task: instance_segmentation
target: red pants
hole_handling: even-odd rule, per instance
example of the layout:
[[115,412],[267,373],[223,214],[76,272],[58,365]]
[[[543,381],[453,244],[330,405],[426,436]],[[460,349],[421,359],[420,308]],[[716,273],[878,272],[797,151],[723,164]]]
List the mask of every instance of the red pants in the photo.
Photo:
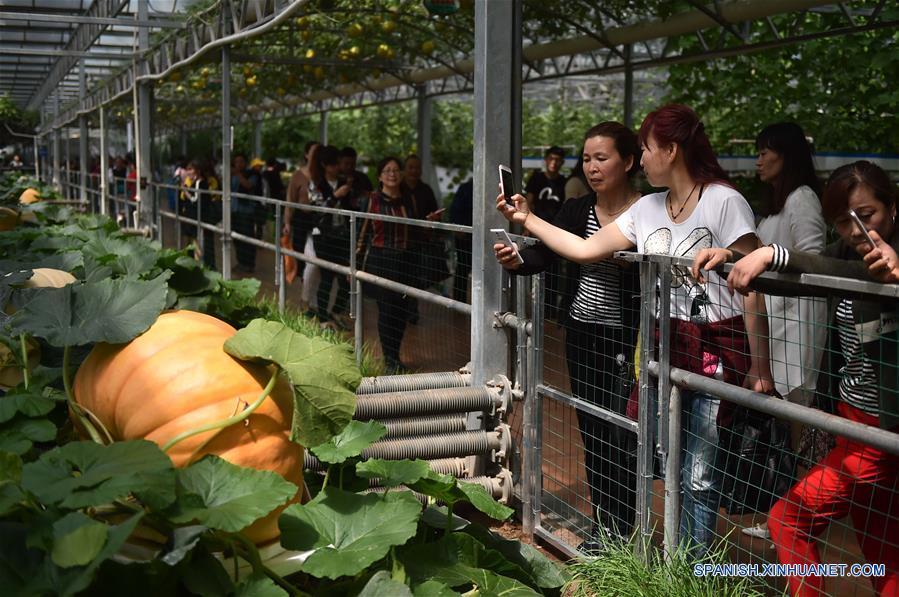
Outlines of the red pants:
[[[899,477],[899,458],[864,445],[837,436],[836,446],[774,505],[769,513],[768,526],[781,564],[816,564],[821,562],[816,539],[834,519],[851,516],[860,547],[868,563],[885,565],[885,577],[871,579],[880,596],[899,596],[899,503],[896,482]],[[824,594],[824,578],[815,576],[789,578],[791,594],[798,597],[817,597]],[[840,415],[848,419],[874,426],[878,426],[878,419],[840,401],[838,407]]]

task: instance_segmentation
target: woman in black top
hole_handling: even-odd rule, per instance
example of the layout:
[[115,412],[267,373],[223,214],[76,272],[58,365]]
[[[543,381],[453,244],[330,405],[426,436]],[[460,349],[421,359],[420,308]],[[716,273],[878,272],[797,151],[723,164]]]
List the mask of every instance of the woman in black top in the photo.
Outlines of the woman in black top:
[[[209,193],[210,190],[218,190],[219,186],[211,163],[207,160],[193,160],[187,167],[187,176],[181,196],[180,214],[188,218],[197,219],[198,212],[202,223],[215,225],[220,223],[222,218],[222,205],[221,196]],[[203,245],[202,256],[203,263],[212,270],[216,269],[215,231],[204,228],[202,232]],[[190,238],[197,238],[196,226],[189,224],[182,224],[183,233]]]
[[[408,227],[404,224],[366,219],[362,226],[356,251],[362,253],[367,243],[370,248],[364,260],[364,268],[367,272],[408,285],[412,284],[414,275],[408,250],[409,242]],[[400,360],[400,350],[408,319],[408,298],[404,294],[375,285],[374,292],[378,307],[378,333],[388,374],[395,374],[404,369]],[[406,207],[408,200],[400,188],[401,172],[400,160],[393,157],[386,157],[378,165],[379,189],[371,193],[367,212],[402,218],[409,217]]]
[[[624,416],[631,377],[627,363],[633,356],[639,309],[639,284],[635,270],[610,259],[580,266],[575,294],[566,298],[568,309],[563,321],[566,332],[566,355],[572,393],[582,400]],[[587,131],[584,142],[583,169],[592,193],[564,203],[554,220],[555,225],[585,238],[611,222],[640,197],[631,180],[639,169],[640,152],[636,134],[617,122],[604,122]],[[627,537],[631,534],[635,513],[635,469],[636,439],[632,432],[583,412],[576,411],[585,450],[585,464],[594,512],[594,526],[590,538],[581,545],[582,551],[597,550],[596,533],[600,524],[612,534]],[[520,251],[525,263],[519,265],[508,247],[497,243],[494,248],[499,262],[512,273],[526,275],[545,271],[559,257],[543,244]]]

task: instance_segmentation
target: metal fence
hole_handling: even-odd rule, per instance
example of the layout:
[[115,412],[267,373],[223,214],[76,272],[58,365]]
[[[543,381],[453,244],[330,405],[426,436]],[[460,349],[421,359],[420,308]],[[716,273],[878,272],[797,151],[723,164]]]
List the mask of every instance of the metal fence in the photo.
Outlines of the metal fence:
[[[848,567],[828,569],[832,577],[806,576],[807,585],[823,579],[819,595],[869,595],[898,564],[895,554],[899,535],[883,536],[899,526],[896,480],[899,474],[899,435],[871,425],[873,420],[825,412],[825,404],[798,403],[758,394],[740,386],[752,337],[737,326],[726,327],[713,342],[696,336],[696,327],[673,335],[674,309],[687,309],[691,323],[715,322],[703,314],[721,307],[684,274],[690,261],[678,257],[620,254],[619,259],[631,262],[632,295],[623,301],[625,316],[617,329],[598,330],[576,325],[567,316],[563,297],[571,295],[576,271],[564,267],[536,276],[505,277],[515,309],[497,315],[497,322],[515,334],[513,387],[524,390],[524,408],[513,413],[515,491],[521,502],[523,529],[576,557],[600,531],[623,535],[638,534],[669,555],[690,536],[699,536],[697,559],[706,543],[716,542],[729,562],[750,565],[773,593],[787,588],[789,569],[765,568],[768,564],[807,562],[815,559]],[[394,317],[409,317],[408,297],[419,299],[419,325],[402,339],[402,361],[418,372],[456,370],[468,360],[471,304],[451,298],[454,274],[466,275],[465,239],[471,227],[312,206],[295,206],[306,214],[343,217],[347,232],[345,262],[326,260],[303,251],[282,247],[279,241],[286,201],[233,193],[230,197],[265,207],[259,229],[233,224],[242,214],[232,213],[230,235],[216,221],[204,221],[201,206],[187,218],[181,209],[183,187],[151,183],[157,237],[165,246],[182,247],[194,241],[202,253],[211,241],[215,251],[206,254],[219,270],[231,272],[239,242],[255,248],[255,276],[263,280],[263,290],[283,305],[303,304],[298,290],[285,283],[284,255],[349,279],[348,309],[358,356],[366,349],[381,357],[385,328],[410,326],[408,320],[377,325],[384,308],[374,297],[384,290],[404,304]],[[828,479],[853,477],[826,458],[836,437],[877,451],[862,455],[882,461],[883,477],[849,494],[830,518],[818,520],[804,537],[784,532],[782,506],[774,523],[775,541],[741,532],[766,521],[769,506],[781,495],[745,495],[759,485],[753,452],[741,444],[733,420],[758,428],[781,421],[793,422],[818,449],[793,453],[798,445],[768,430],[753,449],[785,463],[786,487],[812,473]],[[397,276],[371,274],[353,251],[365,222],[379,221],[427,230],[450,275],[436,290],[415,282],[427,266],[396,263]],[[826,276],[763,274],[799,295],[873,300],[899,305],[899,287]],[[118,215],[126,226],[139,205],[128,195],[129,181],[113,181],[112,186],[88,185],[92,209]],[[813,368],[821,380],[828,374],[820,363],[842,356],[838,346],[822,347]],[[827,317],[811,321],[812,336],[798,341],[815,344],[815,327],[826,336],[836,331]],[[687,283],[691,305],[672,304],[672,289]],[[688,477],[694,485],[684,493],[682,464],[692,469],[704,463],[707,469]],[[689,517],[681,529],[685,500],[693,513],[698,496],[705,507],[703,515]],[[767,314],[770,321],[809,317],[784,310]],[[794,504],[793,514],[803,511],[794,489],[779,504]],[[450,251],[449,235],[464,239]],[[851,567],[863,564],[885,565],[885,569]],[[727,346],[730,361],[721,357],[720,346]],[[325,311],[341,292],[334,288]],[[722,282],[713,275],[708,285]]]
[[[825,315],[807,324],[812,336],[800,338],[817,348],[813,373],[818,376],[819,402],[799,403],[741,388],[742,374],[734,365],[748,368],[749,346],[754,338],[733,321],[708,331],[709,315],[724,309],[708,301],[708,285],[724,283],[716,274],[702,287],[686,275],[690,259],[625,253],[617,257],[630,262],[640,281],[639,299],[623,308],[640,310],[625,318],[640,328],[638,341],[635,329],[592,329],[593,340],[585,343],[583,327],[559,314],[555,320],[544,318],[545,309],[558,307],[542,292],[548,272],[535,277],[531,303],[533,336],[528,341],[529,379],[522,434],[525,458],[521,486],[524,527],[574,557],[588,548],[598,549],[603,535],[638,533],[669,555],[681,545],[692,546],[699,562],[708,542],[724,553],[725,561],[747,566],[730,570],[730,574],[754,574],[775,594],[783,591],[798,568],[777,568],[764,565],[808,563],[815,560],[842,566],[804,570],[803,588],[828,595],[851,595],[890,594],[889,575],[898,568],[899,518],[899,435],[877,427],[876,419],[847,415],[836,399],[821,404],[823,384],[829,358],[842,359],[840,345],[824,348],[820,338],[838,332]],[[801,301],[876,300],[899,308],[899,287],[828,276],[763,274],[778,281],[785,293],[823,297]],[[853,482],[863,471],[839,449],[848,445],[865,459],[878,462],[879,478]],[[768,321],[795,319],[812,311],[788,310],[780,303],[779,312],[768,313]],[[786,491],[771,526],[773,540],[763,535],[769,508]],[[676,305],[676,286],[690,284],[694,304]],[[788,437],[792,421],[806,441],[797,455]],[[760,476],[769,469],[782,471],[772,484],[775,493],[758,490],[769,485]],[[686,326],[672,309],[692,314]],[[816,507],[831,515],[809,520]],[[767,469],[758,463],[766,458],[775,462]],[[895,337],[885,336],[879,342],[896,344]],[[635,378],[632,364],[644,364]]]

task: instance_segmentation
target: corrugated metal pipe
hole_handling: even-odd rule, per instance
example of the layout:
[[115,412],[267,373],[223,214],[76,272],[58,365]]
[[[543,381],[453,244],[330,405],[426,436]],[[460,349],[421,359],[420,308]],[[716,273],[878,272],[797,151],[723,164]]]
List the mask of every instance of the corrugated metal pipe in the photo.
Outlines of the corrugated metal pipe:
[[479,411],[493,413],[494,409],[503,405],[503,401],[499,388],[473,387],[459,387],[425,390],[392,392],[358,396],[354,418],[358,420],[382,419],[394,417],[408,417],[416,415],[430,415]]
[[428,459],[488,454],[492,451],[501,452],[505,444],[503,434],[499,431],[467,431],[453,433],[378,441],[362,452],[362,459],[377,458],[392,460],[411,459],[415,458]]
[[357,395],[364,395],[391,392],[421,390],[456,387],[465,387],[471,385],[471,374],[455,372],[436,372],[431,373],[370,377],[363,378],[356,391]]
[[[450,475],[456,477],[462,477],[468,474],[467,462],[467,458],[457,457],[438,459],[428,461],[431,470],[443,474]],[[324,471],[326,467],[313,455],[307,450],[304,455],[304,469],[319,472]]]
[[387,439],[420,435],[426,435],[464,431],[466,423],[465,415],[461,414],[444,415],[408,418],[387,419],[378,421],[386,426],[388,431],[385,437]]
[[[502,503],[507,504],[511,494],[511,474],[504,469],[497,477],[480,476],[478,477],[458,479],[461,483],[475,483],[481,486],[495,499]],[[387,489],[383,487],[372,487],[362,493],[384,493]],[[428,496],[416,492],[412,492],[423,504],[427,503]],[[392,491],[409,489],[403,485],[391,488]]]

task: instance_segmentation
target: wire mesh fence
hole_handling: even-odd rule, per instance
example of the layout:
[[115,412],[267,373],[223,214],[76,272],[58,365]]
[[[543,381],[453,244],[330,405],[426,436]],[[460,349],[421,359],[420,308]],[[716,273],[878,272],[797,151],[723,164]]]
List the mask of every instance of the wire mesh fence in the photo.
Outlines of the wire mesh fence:
[[[470,286],[471,258],[470,227],[384,215],[363,202],[356,211],[311,205],[297,205],[263,194],[231,193],[230,235],[224,234],[223,191],[212,176],[200,182],[188,181],[183,184],[149,183],[149,195],[153,203],[158,240],[167,248],[192,248],[192,255],[210,268],[223,273],[227,262],[232,278],[254,277],[260,279],[262,293],[309,316],[321,325],[353,339],[359,352],[365,351],[381,362],[383,372],[428,372],[460,369],[468,362],[470,351]],[[136,227],[139,205],[135,179],[111,177],[106,188],[88,188],[84,209],[107,213],[123,227]],[[383,246],[383,238],[400,231],[404,242],[394,250]],[[65,192],[76,193],[79,182],[66,174],[61,178]]]

